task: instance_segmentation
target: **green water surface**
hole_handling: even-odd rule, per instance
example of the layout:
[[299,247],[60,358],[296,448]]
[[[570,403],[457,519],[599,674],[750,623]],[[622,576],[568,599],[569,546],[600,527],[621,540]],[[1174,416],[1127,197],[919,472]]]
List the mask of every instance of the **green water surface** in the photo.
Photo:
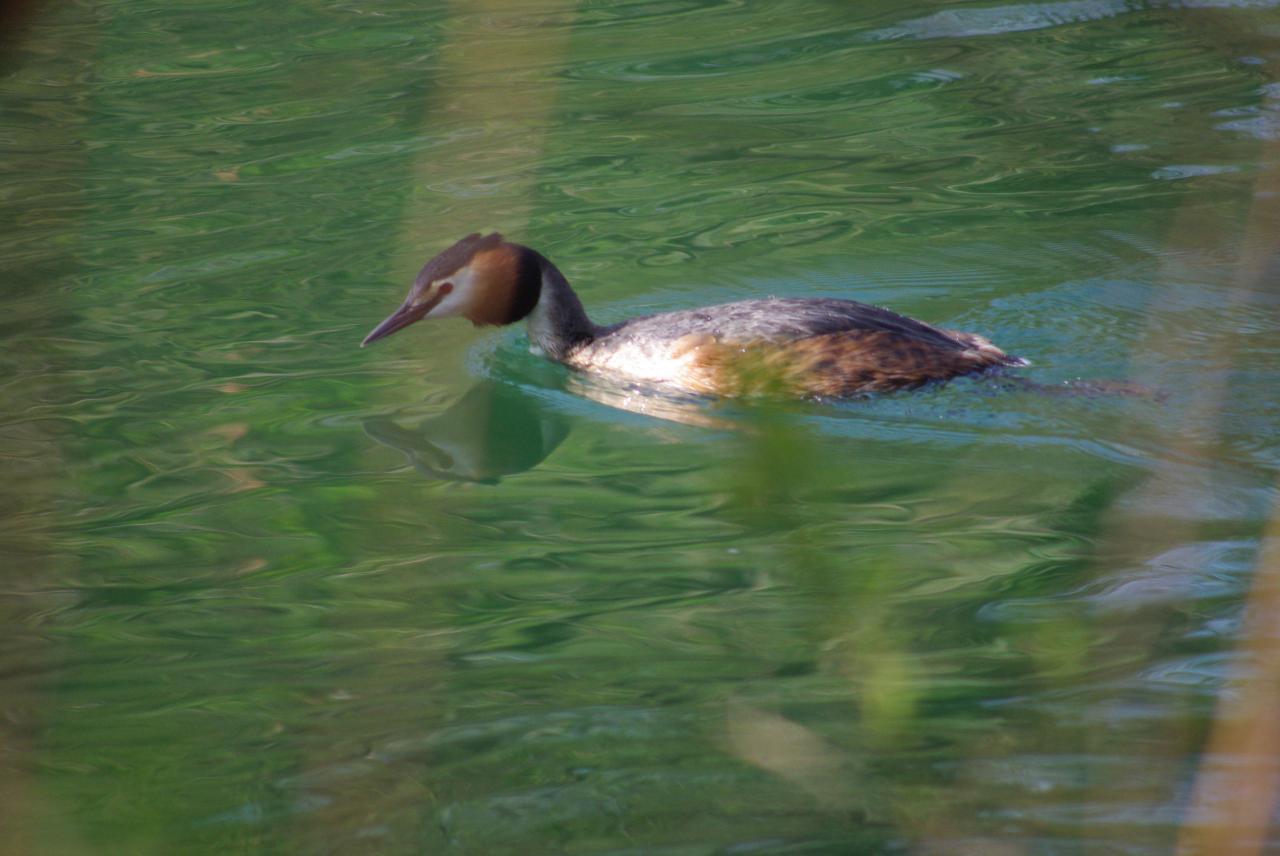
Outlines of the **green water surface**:
[[[1255,673],[1248,607],[1268,566],[1264,537],[1277,495],[1280,335],[1280,15],[1269,0],[986,2],[598,0],[169,3],[86,0],[41,8],[6,38],[0,92],[0,556],[0,821],[3,853],[915,854],[1169,854],[1243,792],[1229,782],[1205,790],[1208,744]],[[590,383],[528,353],[523,331],[427,322],[362,351],[359,339],[398,304],[424,258],[477,229],[499,229],[555,260],[599,321],[765,294],[857,297],[949,327],[980,332],[1031,361],[1038,392],[976,381],[858,401],[782,404],[663,401]],[[1152,395],[1050,394],[1075,379],[1141,383]]]

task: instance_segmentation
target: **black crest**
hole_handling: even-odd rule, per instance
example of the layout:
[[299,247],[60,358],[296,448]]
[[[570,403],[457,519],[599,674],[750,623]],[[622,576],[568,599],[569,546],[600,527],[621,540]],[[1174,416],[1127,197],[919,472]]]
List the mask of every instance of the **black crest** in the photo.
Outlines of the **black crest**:
[[422,286],[450,275],[466,265],[478,252],[501,245],[504,241],[503,236],[495,232],[486,236],[476,233],[466,236],[428,261],[421,270],[415,280],[415,286]]

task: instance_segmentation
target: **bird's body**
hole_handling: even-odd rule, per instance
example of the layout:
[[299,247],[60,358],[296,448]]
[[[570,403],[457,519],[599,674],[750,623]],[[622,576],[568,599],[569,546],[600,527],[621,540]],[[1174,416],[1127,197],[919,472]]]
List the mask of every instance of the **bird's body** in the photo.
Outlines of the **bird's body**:
[[580,371],[687,392],[725,396],[768,394],[808,396],[844,396],[914,387],[996,367],[1026,365],[1025,361],[1005,353],[980,335],[942,329],[871,305],[843,299],[765,298],[639,317],[606,328],[592,323],[562,273],[539,253],[493,235],[476,235],[465,238],[426,264],[402,307],[365,338],[366,344],[427,316],[463,315],[477,324],[506,324],[527,318],[531,344],[548,356]]
[[769,298],[742,301],[627,320],[565,356],[566,364],[587,371],[596,371],[693,392],[726,395],[776,392],[795,395],[842,396],[916,386],[999,365],[1023,365],[1023,361],[1005,354],[980,336],[942,330],[881,308],[848,300],[830,299]]

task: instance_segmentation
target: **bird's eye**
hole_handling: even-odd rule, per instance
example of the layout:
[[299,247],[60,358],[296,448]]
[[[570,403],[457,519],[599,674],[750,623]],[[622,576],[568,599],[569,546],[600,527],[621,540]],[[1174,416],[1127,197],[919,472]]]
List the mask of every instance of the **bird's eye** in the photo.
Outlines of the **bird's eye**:
[[441,295],[446,295],[452,292],[454,286],[452,282],[445,281],[438,286],[438,293]]

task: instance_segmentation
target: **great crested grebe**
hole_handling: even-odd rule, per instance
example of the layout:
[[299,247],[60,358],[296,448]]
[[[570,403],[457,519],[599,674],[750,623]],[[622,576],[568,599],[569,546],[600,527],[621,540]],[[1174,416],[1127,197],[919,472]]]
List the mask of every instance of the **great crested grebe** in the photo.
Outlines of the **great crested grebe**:
[[875,306],[844,299],[763,298],[640,317],[609,326],[597,326],[588,317],[578,297],[557,267],[533,249],[509,242],[497,234],[467,236],[426,263],[401,307],[367,335],[362,347],[424,318],[463,316],[476,325],[508,325],[527,318],[530,345],[547,356],[578,370],[685,392],[726,396],[761,394],[832,397],[908,388],[999,367],[1028,365],[1025,360],[1005,353],[981,335],[938,328]]

